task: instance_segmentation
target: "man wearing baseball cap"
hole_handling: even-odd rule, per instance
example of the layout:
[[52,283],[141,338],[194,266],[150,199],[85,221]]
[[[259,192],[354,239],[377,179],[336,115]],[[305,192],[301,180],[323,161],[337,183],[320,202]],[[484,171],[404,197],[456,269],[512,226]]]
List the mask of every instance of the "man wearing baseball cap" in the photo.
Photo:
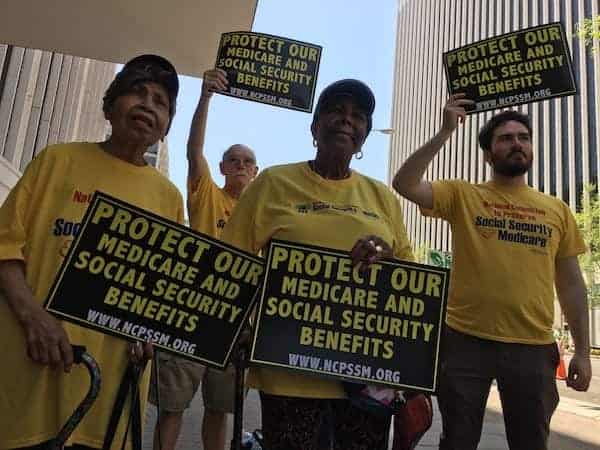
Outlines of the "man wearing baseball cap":
[[[28,448],[45,449],[87,391],[88,377],[83,368],[74,365],[71,344],[85,345],[102,369],[102,389],[94,405],[72,435],[70,445],[82,448],[102,448],[109,419],[120,383],[130,359],[140,359],[151,355],[151,345],[132,346],[125,341],[56,319],[44,309],[43,303],[67,250],[78,233],[83,215],[88,205],[86,201],[96,191],[101,191],[171,220],[183,222],[183,204],[181,195],[172,183],[143,159],[147,148],[165,137],[175,113],[178,83],[176,70],[166,59],[155,55],[141,55],[126,63],[107,89],[102,106],[105,116],[112,126],[111,137],[100,143],[71,143],[52,145],[40,152],[27,168],[0,208],[0,348],[4,366],[0,374],[0,448]],[[148,370],[141,377],[140,392],[144,406],[148,388]],[[121,444],[125,426],[122,422],[113,437],[114,447]],[[130,411],[127,404],[122,418],[126,419]],[[86,295],[85,286],[81,286],[81,295]]]

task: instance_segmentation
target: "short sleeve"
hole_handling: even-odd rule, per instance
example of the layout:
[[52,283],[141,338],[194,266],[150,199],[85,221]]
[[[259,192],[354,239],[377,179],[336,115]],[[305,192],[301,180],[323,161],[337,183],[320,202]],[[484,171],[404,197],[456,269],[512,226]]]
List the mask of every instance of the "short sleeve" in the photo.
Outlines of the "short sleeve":
[[414,261],[414,257],[407,233],[403,218],[402,209],[398,201],[395,203],[393,216],[394,238],[393,252],[395,258],[407,261]]
[[24,260],[24,254],[23,250],[27,242],[30,218],[29,209],[31,205],[32,194],[35,188],[35,180],[38,179],[38,175],[42,161],[46,157],[46,152],[41,152],[27,167],[23,175],[10,192],[0,208],[0,260],[6,260],[15,259]]
[[198,181],[193,187],[189,177],[187,181],[187,203],[190,219],[195,218],[197,214],[201,214],[203,205],[202,204],[203,199],[207,198],[209,191],[219,189],[212,177],[209,167],[207,165],[204,176],[199,177]]
[[259,232],[257,223],[260,219],[263,208],[262,203],[271,196],[268,191],[268,171],[264,171],[246,188],[233,210],[232,214],[224,228],[221,237],[222,241],[240,249],[256,254],[261,250],[262,244],[259,240]]
[[175,220],[180,224],[185,224],[185,215],[184,211],[183,200],[181,195],[178,190],[176,193],[177,208],[176,213],[176,218]]
[[562,204],[564,226],[564,230],[560,241],[557,254],[557,258],[562,258],[575,256],[586,252],[586,246],[582,234],[578,227],[572,212],[564,202],[561,202]]
[[450,222],[453,221],[456,209],[456,204],[460,194],[461,181],[455,180],[442,180],[438,181],[432,182],[433,204],[433,209],[420,208],[423,215],[436,218],[441,218]]
[[198,191],[200,191],[208,185],[215,184],[211,174],[210,168],[206,159],[207,158],[201,157],[201,164],[202,166],[200,172],[204,174],[198,177],[198,181],[193,186],[188,176],[187,184],[188,194],[188,198],[197,194]]

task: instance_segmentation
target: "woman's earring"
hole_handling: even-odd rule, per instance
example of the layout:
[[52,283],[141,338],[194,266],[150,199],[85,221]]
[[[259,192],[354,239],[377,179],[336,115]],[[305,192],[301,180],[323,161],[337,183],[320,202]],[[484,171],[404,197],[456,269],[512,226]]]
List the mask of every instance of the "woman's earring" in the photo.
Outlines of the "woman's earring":
[[315,138],[314,137],[312,143],[313,147],[317,148],[315,147],[317,147],[317,142]]
[[360,149],[356,154],[355,152],[355,157],[358,161],[359,160],[363,158],[363,153]]

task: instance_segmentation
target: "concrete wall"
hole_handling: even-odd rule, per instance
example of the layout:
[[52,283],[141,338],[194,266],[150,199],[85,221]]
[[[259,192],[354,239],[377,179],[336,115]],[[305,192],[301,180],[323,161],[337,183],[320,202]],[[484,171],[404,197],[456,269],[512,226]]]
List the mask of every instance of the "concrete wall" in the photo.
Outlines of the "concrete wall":
[[101,140],[106,136],[107,128],[101,108],[103,94],[115,73],[115,64],[55,53],[0,44],[0,203],[4,200],[9,190],[16,182],[24,169],[34,156],[47,145],[60,142]]

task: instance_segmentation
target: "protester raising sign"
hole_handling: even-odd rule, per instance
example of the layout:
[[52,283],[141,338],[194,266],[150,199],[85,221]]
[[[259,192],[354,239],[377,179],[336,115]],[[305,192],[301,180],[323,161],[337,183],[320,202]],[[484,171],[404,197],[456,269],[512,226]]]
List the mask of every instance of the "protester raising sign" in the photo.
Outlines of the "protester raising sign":
[[311,246],[301,245],[275,240],[270,243],[267,264],[250,361],[264,365],[288,368],[347,380],[434,392],[437,384],[440,341],[449,281],[449,270],[409,262],[386,260],[374,264],[362,274],[354,267],[347,253]]
[[450,94],[465,93],[466,97],[476,102],[474,108],[469,109],[468,113],[478,112],[549,99],[556,97],[575,94],[577,91],[569,52],[563,28],[560,22],[556,22],[494,37],[452,50],[443,54],[443,59]]
[[95,193],[83,221],[79,235],[69,250],[46,301],[47,309],[62,319],[109,334],[151,342],[160,349],[219,368],[226,367],[234,343],[254,303],[264,268],[261,260],[183,226],[101,193]]
[[219,46],[216,67],[224,70],[228,73],[229,88],[219,93],[236,97],[311,113],[322,48],[316,45],[261,33],[245,32],[223,33]]

